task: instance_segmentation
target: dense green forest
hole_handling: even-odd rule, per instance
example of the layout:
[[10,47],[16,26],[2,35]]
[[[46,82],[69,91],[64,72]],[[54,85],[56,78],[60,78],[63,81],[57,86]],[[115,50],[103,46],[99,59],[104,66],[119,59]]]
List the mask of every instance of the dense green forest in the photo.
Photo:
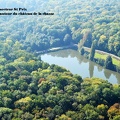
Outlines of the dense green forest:
[[[73,44],[77,44],[84,39],[84,46],[88,47],[92,47],[90,57],[91,61],[93,59],[94,47],[94,40],[97,49],[112,53],[120,57],[120,10],[119,8],[120,4],[119,0],[89,0],[91,1],[85,0],[60,0],[62,1],[54,0],[10,0],[12,1],[4,0],[0,0],[0,8],[25,8],[28,10],[23,12],[47,12],[54,13],[54,15],[38,15],[34,16],[20,15],[0,16],[0,120],[120,120],[120,84],[113,85],[107,81],[97,78],[87,78],[83,79],[78,75],[74,75],[69,71],[62,67],[58,66],[54,64],[50,65],[41,60],[41,57],[33,53],[36,51],[45,50],[52,47],[64,46]],[[106,63],[106,68],[109,68],[111,64],[111,58],[108,56]],[[0,11],[1,13],[6,11]]]
[[53,64],[51,65],[42,61],[41,60],[40,56],[35,56],[31,53],[26,52],[22,47],[22,44],[18,41],[14,42],[10,40],[7,40],[1,43],[0,58],[0,119],[3,120],[120,120],[120,103],[119,105],[120,98],[120,85],[113,85],[107,81],[97,78],[88,78],[82,79],[79,75],[74,75],[64,68],[58,66]]
[[59,46],[68,45],[72,43],[77,43],[83,39],[87,40],[86,41],[83,46],[91,47],[92,41],[97,40],[97,49],[98,49],[112,53],[116,55],[120,56],[120,10],[119,8],[120,4],[119,0],[89,0],[91,1],[85,0],[78,0],[80,1],[74,0],[63,0],[59,1],[55,0],[35,0],[37,1],[29,0],[24,0],[24,4],[22,1],[18,0],[13,0],[9,1],[5,0],[0,0],[0,4],[1,3],[0,7],[5,8],[11,8],[20,7],[25,8],[28,10],[26,11],[21,11],[24,12],[30,12],[32,11],[44,13],[42,12],[50,12],[54,13],[54,15],[50,15],[44,16],[46,15],[36,16],[26,16],[22,15],[14,16],[15,15],[7,16],[3,16],[1,20],[0,29],[0,40],[10,39],[12,40],[16,40],[16,39],[22,43],[23,43],[25,49],[29,51],[39,50],[43,50],[51,47],[55,47]]

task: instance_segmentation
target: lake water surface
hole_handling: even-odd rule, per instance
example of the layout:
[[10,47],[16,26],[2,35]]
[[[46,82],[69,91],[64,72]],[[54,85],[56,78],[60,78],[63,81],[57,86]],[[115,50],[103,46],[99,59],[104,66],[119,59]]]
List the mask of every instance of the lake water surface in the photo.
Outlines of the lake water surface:
[[61,50],[56,52],[53,52],[41,55],[41,59],[46,62],[50,64],[55,64],[61,66],[65,68],[74,74],[79,74],[82,78],[91,77],[96,77],[104,79],[109,81],[110,83],[115,84],[117,83],[120,84],[120,74],[112,71],[108,70],[105,69],[93,62],[92,62],[89,60],[80,55],[78,51],[73,50],[69,49],[65,50]]

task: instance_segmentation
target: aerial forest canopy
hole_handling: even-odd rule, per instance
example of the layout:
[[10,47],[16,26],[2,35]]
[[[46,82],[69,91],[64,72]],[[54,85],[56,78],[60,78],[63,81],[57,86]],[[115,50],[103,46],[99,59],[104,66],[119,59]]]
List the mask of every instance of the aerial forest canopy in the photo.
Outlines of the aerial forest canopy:
[[[37,16],[29,15],[0,15],[0,120],[120,120],[120,84],[114,85],[105,80],[97,78],[87,78],[83,79],[81,76],[73,74],[68,70],[64,68],[54,64],[50,65],[40,59],[42,58],[33,53],[33,52],[47,49],[53,47],[64,46],[74,44],[78,44],[82,40],[84,40],[84,46],[90,47],[93,46],[91,51],[95,52],[94,45],[96,45],[97,49],[112,53],[120,57],[120,10],[119,8],[120,4],[119,0],[78,0],[59,0],[10,0],[12,1],[4,0],[0,0],[0,13],[7,12],[1,9],[23,8],[28,10],[18,11],[19,12],[26,12],[30,13],[34,12],[47,13],[54,13],[54,15],[35,15]],[[112,61],[109,55],[105,63],[106,67],[107,68],[111,67]],[[93,59],[94,54],[90,54],[90,59]],[[85,53],[83,49],[81,53]]]
[[72,43],[77,43],[83,39],[87,40],[86,41],[83,46],[91,47],[92,43],[92,41],[97,40],[97,49],[99,49],[120,56],[120,10],[119,8],[120,4],[119,0],[89,0],[91,1],[86,0],[82,1],[83,0],[76,1],[78,0],[63,0],[59,1],[55,0],[35,0],[37,1],[29,0],[24,0],[24,2],[19,0],[13,0],[9,1],[5,0],[0,0],[1,5],[0,6],[2,8],[25,8],[28,10],[26,11],[20,11],[23,12],[27,12],[54,13],[54,15],[35,15],[37,16],[18,15],[0,16],[1,17],[0,22],[1,22],[0,27],[0,40],[3,40],[10,39],[15,41],[16,40],[20,41],[28,51],[43,50],[47,49],[51,47],[63,46],[64,45],[69,45]]
[[22,44],[18,41],[15,42],[11,40],[6,40],[1,43],[0,58],[0,119],[3,120],[81,120],[120,120],[120,103],[119,105],[120,97],[120,85],[113,85],[107,81],[97,78],[87,78],[83,79],[78,75],[74,75],[69,71],[62,67],[53,64],[51,65],[42,61],[40,56],[35,56],[31,53],[27,52],[22,48]]

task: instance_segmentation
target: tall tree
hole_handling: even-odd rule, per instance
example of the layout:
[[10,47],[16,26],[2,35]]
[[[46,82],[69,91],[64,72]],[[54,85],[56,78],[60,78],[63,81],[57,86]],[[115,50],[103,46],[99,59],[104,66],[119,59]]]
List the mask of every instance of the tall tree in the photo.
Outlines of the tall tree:
[[92,62],[94,60],[95,50],[96,44],[96,40],[94,40],[92,44],[90,54],[89,58]]
[[80,54],[83,55],[84,55],[84,51],[85,52],[83,47],[82,49],[81,47]]
[[112,57],[111,56],[107,56],[105,63],[105,68],[107,69],[114,70],[114,67],[112,61]]
[[90,30],[89,30],[85,32],[83,36],[84,46],[89,47],[91,46],[92,42],[92,34]]

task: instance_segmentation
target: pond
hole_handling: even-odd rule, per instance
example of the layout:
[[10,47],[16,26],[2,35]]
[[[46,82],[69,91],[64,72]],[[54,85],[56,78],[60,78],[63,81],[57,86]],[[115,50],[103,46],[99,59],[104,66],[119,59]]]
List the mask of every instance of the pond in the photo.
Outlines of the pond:
[[111,83],[114,84],[118,84],[116,83],[120,84],[120,74],[116,72],[110,70],[104,69],[104,68],[89,60],[80,55],[81,54],[77,51],[70,49],[65,49],[67,50],[62,50],[41,55],[41,59],[46,62],[50,64],[55,64],[61,66],[65,68],[74,74],[78,74],[83,78],[90,77],[94,77],[101,78],[105,80],[107,80]]

